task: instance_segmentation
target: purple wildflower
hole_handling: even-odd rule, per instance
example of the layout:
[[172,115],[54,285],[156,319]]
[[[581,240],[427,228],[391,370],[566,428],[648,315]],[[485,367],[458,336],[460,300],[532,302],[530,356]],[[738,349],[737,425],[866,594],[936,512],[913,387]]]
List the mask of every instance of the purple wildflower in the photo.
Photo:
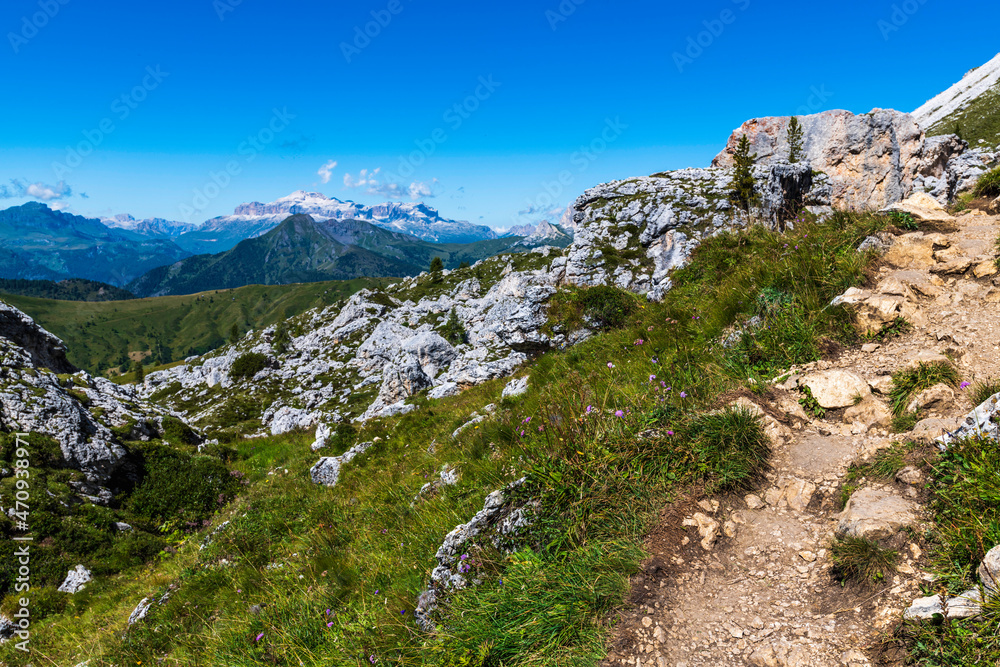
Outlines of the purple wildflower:
[[259,642],[263,637],[264,636],[264,632],[262,632],[255,638],[255,642]]
[[618,417],[623,417],[624,415],[623,411],[619,410],[618,409],[615,413],[615,416]]

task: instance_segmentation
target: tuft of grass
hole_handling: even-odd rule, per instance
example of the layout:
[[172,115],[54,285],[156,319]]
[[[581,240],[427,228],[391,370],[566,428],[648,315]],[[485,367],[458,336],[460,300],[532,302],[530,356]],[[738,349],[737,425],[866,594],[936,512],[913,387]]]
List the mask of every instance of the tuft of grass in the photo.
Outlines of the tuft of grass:
[[1000,166],[987,172],[980,177],[973,191],[974,196],[978,198],[988,198],[992,199],[1000,196]]
[[883,582],[895,572],[898,555],[896,551],[884,548],[877,543],[864,538],[847,536],[836,538],[831,547],[832,575],[843,583],[853,581],[869,588],[873,588]]
[[906,448],[899,443],[895,443],[891,447],[879,450],[871,461],[863,464],[851,463],[844,481],[851,482],[864,478],[879,479],[890,479],[905,466],[905,460]]
[[904,412],[898,415],[894,415],[891,422],[891,430],[895,433],[905,433],[911,431],[921,419],[922,415],[920,411],[915,411],[911,412]]
[[898,371],[892,377],[893,386],[889,394],[893,415],[900,416],[905,412],[908,404],[917,393],[938,384],[946,384],[953,387],[957,386],[960,379],[958,371],[951,362],[934,362],[929,364],[921,363],[915,368]]
[[993,396],[1000,392],[1000,378],[993,378],[973,382],[968,391],[968,395],[971,402],[977,407]]

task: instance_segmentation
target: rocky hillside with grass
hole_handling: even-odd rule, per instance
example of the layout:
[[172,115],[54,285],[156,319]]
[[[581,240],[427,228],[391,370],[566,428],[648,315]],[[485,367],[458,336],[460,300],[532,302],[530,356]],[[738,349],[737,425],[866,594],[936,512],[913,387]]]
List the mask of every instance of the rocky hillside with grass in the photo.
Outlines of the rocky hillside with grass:
[[914,119],[931,135],[958,134],[972,145],[997,146],[1000,142],[1000,53],[987,63],[970,71],[957,83],[928,101],[913,112]]
[[[4,346],[2,497],[7,511],[26,450],[34,462],[31,521],[10,513],[2,526],[13,564],[14,538],[31,534],[40,556],[29,605],[10,590],[18,575],[10,564],[0,580],[0,662],[12,665],[598,665],[755,665],[988,664],[1000,657],[990,589],[1000,536],[995,467],[1000,221],[989,211],[999,193],[991,156],[954,137],[930,140],[908,114],[879,110],[859,117],[838,111],[801,118],[803,161],[789,163],[788,118],[746,122],[712,166],[615,181],[588,190],[572,205],[573,242],[566,248],[546,246],[368,288],[243,335],[219,348],[119,387],[70,366],[63,343],[10,306],[0,324]],[[30,605],[31,655],[17,649],[19,609]],[[27,449],[12,433],[30,431]]]

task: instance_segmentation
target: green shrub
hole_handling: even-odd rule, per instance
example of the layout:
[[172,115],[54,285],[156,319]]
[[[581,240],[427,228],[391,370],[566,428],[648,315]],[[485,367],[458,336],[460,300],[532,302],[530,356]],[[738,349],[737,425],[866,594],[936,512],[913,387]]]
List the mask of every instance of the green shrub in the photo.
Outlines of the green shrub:
[[251,352],[242,355],[233,361],[232,365],[229,372],[230,377],[234,379],[240,379],[251,378],[267,366],[269,359],[265,354]]
[[979,179],[973,191],[974,196],[978,198],[988,198],[992,199],[1000,196],[1000,167],[997,167],[982,175]]
[[124,503],[126,509],[135,515],[154,524],[173,523],[180,528],[190,530],[201,528],[201,523],[228,500],[238,486],[238,482],[222,462],[217,459],[199,455],[193,456],[162,445],[150,445],[141,452],[143,468],[142,480]]
[[858,537],[845,536],[836,538],[831,547],[830,554],[833,567],[831,571],[835,578],[843,582],[853,581],[868,587],[875,587],[888,579],[895,572],[898,555],[896,551],[884,548],[877,543],[867,539]]
[[195,432],[186,424],[181,420],[172,416],[163,417],[162,428],[162,438],[169,443],[176,445],[192,445],[197,444],[199,438]]
[[920,227],[911,214],[900,211],[892,211],[887,214],[894,225],[906,231],[917,231]]
[[465,343],[467,339],[467,333],[465,327],[459,319],[455,307],[450,312],[448,319],[442,329],[442,336],[447,340],[454,345]]
[[897,416],[904,414],[909,403],[916,394],[937,384],[946,384],[953,387],[957,386],[960,378],[957,370],[954,365],[949,362],[933,362],[931,363],[921,363],[915,368],[904,369],[893,374],[892,379],[893,386],[889,394],[893,414]]
[[639,303],[636,296],[631,293],[612,286],[601,285],[581,289],[561,291],[550,300],[549,319],[550,325],[557,325],[569,330],[577,329],[586,324],[602,330],[608,330],[623,327],[634,313],[639,310]]

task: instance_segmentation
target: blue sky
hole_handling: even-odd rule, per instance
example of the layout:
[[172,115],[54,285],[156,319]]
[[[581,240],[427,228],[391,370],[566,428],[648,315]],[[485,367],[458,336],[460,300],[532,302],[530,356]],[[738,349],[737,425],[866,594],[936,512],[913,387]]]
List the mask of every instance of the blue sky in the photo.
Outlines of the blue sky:
[[200,222],[246,201],[270,201],[301,188],[365,203],[418,198],[451,217],[503,227],[547,216],[596,183],[675,168],[707,165],[732,130],[747,118],[840,108],[863,113],[875,107],[911,110],[996,54],[1000,2],[846,0],[838,3],[768,3],[761,0],[714,0],[707,2],[564,0],[492,3],[407,0],[363,0],[349,3],[249,0],[176,0],[166,3],[66,0],[7,0],[0,9],[0,59],[5,103],[0,106],[0,207],[37,198],[87,216],[119,213]]

